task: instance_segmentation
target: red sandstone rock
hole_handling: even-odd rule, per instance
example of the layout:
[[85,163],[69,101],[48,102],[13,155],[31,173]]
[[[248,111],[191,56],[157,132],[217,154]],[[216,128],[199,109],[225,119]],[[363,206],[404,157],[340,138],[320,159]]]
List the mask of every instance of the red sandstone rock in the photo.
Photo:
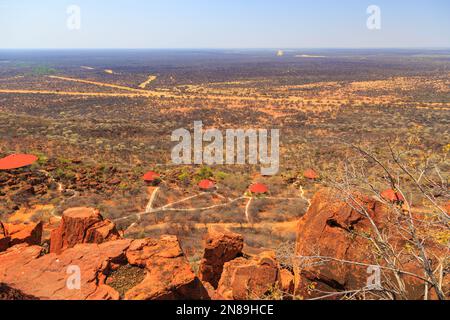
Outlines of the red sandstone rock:
[[210,231],[205,238],[205,246],[203,258],[200,265],[199,274],[200,279],[204,282],[208,282],[215,288],[217,288],[222,272],[225,263],[236,258],[236,257],[241,256],[244,243],[243,238],[241,235],[230,232],[226,232]]
[[[105,287],[102,274],[107,273],[113,264],[120,263],[126,263],[125,251],[130,245],[131,240],[119,240],[101,244],[81,244],[66,250],[59,255],[51,254],[40,256],[42,248],[38,246],[31,246],[21,245],[15,246],[0,254],[0,282],[29,296],[45,300],[97,300],[118,299],[118,294],[114,289]],[[67,284],[73,274],[69,273],[71,265],[80,269],[80,289],[71,289]]]
[[[106,242],[101,244],[80,244],[65,250],[59,254],[53,253],[41,256],[42,248],[38,246],[17,245],[0,254],[0,283],[5,286],[6,294],[11,295],[18,292],[24,296],[37,299],[66,300],[115,300],[120,299],[119,293],[109,285],[108,278],[110,274],[120,266],[133,265],[145,268],[147,274],[144,280],[126,293],[124,298],[129,299],[149,300],[154,299],[209,299],[208,292],[193,272],[175,236],[164,236],[158,239],[129,240],[125,239]],[[68,285],[77,269],[80,273],[80,288],[71,289]]]
[[4,251],[10,247],[19,244],[26,243],[30,245],[40,245],[41,243],[43,228],[43,224],[41,223],[18,224],[2,223],[0,222],[0,252]]
[[32,245],[40,245],[41,243],[43,228],[43,222],[38,223],[20,224],[9,224],[5,223],[3,226],[7,236],[10,237],[10,241],[9,245],[10,247],[18,244],[25,243]]
[[284,295],[287,296],[292,295],[294,292],[294,276],[289,270],[283,269],[281,270],[280,271],[280,279],[281,289]]
[[219,294],[215,288],[208,282],[203,282],[203,285],[207,292],[211,300],[225,300],[225,298]]
[[226,299],[243,300],[259,299],[279,288],[280,284],[279,266],[272,253],[264,253],[259,256],[249,260],[242,258],[238,258],[226,263],[225,263],[221,279],[220,280],[217,292]]
[[[384,262],[377,259],[373,245],[362,234],[374,234],[374,230],[368,218],[359,213],[355,208],[364,208],[382,233],[390,239],[390,244],[397,253],[405,252],[405,240],[399,237],[397,223],[391,223],[392,213],[381,203],[370,198],[355,194],[353,200],[342,201],[338,192],[328,189],[323,189],[316,194],[308,211],[298,225],[295,263],[296,293],[305,298],[323,296],[323,294],[311,288],[327,292],[336,292],[348,290],[358,290],[366,287],[369,275],[367,265],[378,265]],[[415,278],[405,275],[401,277],[406,283],[408,294],[411,299],[420,299],[424,290],[423,283]],[[398,255],[404,270],[423,274],[419,266],[411,261],[411,255]],[[334,260],[321,260],[304,258],[318,255],[325,257],[330,257]],[[337,262],[336,260],[362,263],[366,265]]]
[[[296,252],[298,256],[309,257],[319,255],[341,259],[347,259],[351,261],[370,261],[372,257],[369,244],[358,238],[352,238],[350,232],[356,228],[366,230],[369,226],[360,214],[338,199],[336,195],[330,190],[321,190],[314,196],[311,206],[306,214],[298,225]],[[300,260],[296,275],[297,294],[308,297],[310,284],[315,282],[319,289],[325,291],[333,291],[349,287],[359,286],[363,288],[367,279],[366,269],[357,266],[332,262],[318,265],[315,260]],[[375,219],[380,215],[381,205],[371,200],[364,205]]]
[[127,252],[127,257],[130,264],[146,268],[147,274],[143,282],[133,288],[126,293],[125,298],[129,300],[170,300],[174,299],[195,300],[209,299],[208,293],[200,281],[193,272],[182,250],[176,237],[172,236],[163,236],[160,240],[152,239],[146,239],[134,241]]
[[385,200],[394,203],[402,203],[406,201],[400,192],[397,192],[391,189],[387,189],[389,190],[386,190],[381,193],[381,197]]
[[120,236],[114,225],[111,221],[103,219],[103,218],[97,210],[89,208],[76,208],[72,209],[69,209],[64,212],[60,226],[51,232],[50,252],[55,253],[59,253],[66,249],[81,243],[101,243],[107,241],[120,239]]
[[[69,209],[64,213],[60,226],[52,232],[51,239],[52,253],[43,255],[44,248],[39,246],[29,246],[23,243],[0,253],[0,281],[2,293],[8,297],[29,297],[37,299],[76,300],[115,300],[121,298],[119,292],[107,284],[114,284],[114,281],[108,281],[121,266],[136,266],[145,269],[146,275],[143,281],[138,284],[132,282],[123,284],[133,286],[125,295],[126,299],[150,300],[155,299],[210,299],[208,291],[193,272],[175,236],[163,236],[159,239],[117,240],[118,235],[113,223],[102,218],[97,210],[86,208]],[[33,229],[31,225],[26,228],[18,226],[1,225],[2,237],[0,241],[10,243],[10,238],[4,234],[10,231],[17,240],[35,242],[31,236],[38,225],[42,231],[42,224],[37,224]],[[71,266],[80,271],[80,289],[70,289],[67,285]],[[219,300],[220,296],[213,289],[209,291],[214,298]]]

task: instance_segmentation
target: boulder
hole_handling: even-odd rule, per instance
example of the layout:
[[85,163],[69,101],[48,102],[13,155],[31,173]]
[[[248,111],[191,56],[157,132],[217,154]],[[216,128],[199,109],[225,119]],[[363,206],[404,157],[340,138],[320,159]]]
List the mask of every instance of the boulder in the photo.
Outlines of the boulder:
[[74,209],[69,209],[64,212],[60,226],[51,232],[50,247],[50,253],[60,253],[66,249],[82,243],[100,243],[120,239],[120,236],[115,226],[111,221],[104,219],[97,210],[90,208],[72,208]]
[[207,235],[205,239],[203,259],[201,261],[199,271],[199,276],[202,281],[210,283],[215,288],[217,288],[223,269],[224,264],[242,255],[242,251],[244,243],[243,237],[241,235],[226,231],[221,232],[217,231],[210,231]]
[[273,293],[279,291],[280,285],[280,274],[279,265],[272,252],[267,252],[255,257],[251,259],[239,258],[233,260],[225,263],[217,291],[219,295],[230,300],[246,300],[261,299],[271,295]]
[[285,297],[290,298],[290,296],[294,294],[295,284],[294,280],[294,276],[289,270],[285,269],[281,269],[280,272],[280,283],[282,292]]
[[[208,291],[192,270],[181,248],[177,238],[173,236],[163,236],[157,240],[151,238],[136,240],[121,239],[113,223],[102,218],[97,210],[86,208],[67,209],[58,228],[51,232],[51,253],[45,254],[46,248],[32,244],[39,243],[35,230],[42,232],[42,224],[24,226],[0,224],[0,244],[6,251],[0,252],[0,294],[7,298],[28,297],[35,299],[70,300],[115,300],[123,298],[132,300],[193,299],[197,300],[210,299]],[[23,243],[7,248],[13,238]],[[80,287],[70,288],[74,280],[79,280]],[[211,295],[218,297],[212,290]]]
[[39,245],[41,244],[43,228],[43,222],[38,223],[20,224],[11,224],[5,223],[3,224],[6,235],[10,237],[10,242],[9,246],[12,246],[23,243],[26,243],[30,245]]
[[[63,251],[59,254],[53,253],[43,255],[43,248],[39,246],[30,246],[23,244],[12,247],[0,254],[0,283],[5,297],[28,297],[41,300],[115,300],[123,298],[133,300],[166,300],[171,299],[194,300],[209,299],[208,292],[193,272],[175,236],[164,236],[159,239],[130,240],[126,239],[116,240],[98,244],[85,243],[76,245]],[[132,287],[121,297],[114,285],[114,281],[109,281],[116,270],[123,266],[128,267],[134,266],[144,269],[146,274],[144,280],[140,279],[135,283],[135,279],[124,278],[125,283],[120,283],[121,287]],[[69,284],[80,284],[73,287]]]
[[147,274],[144,280],[125,294],[126,300],[171,300],[175,299],[190,300],[202,300],[209,299],[208,292],[203,286],[200,280],[194,274],[175,236],[164,236],[159,239],[151,239],[135,240],[132,244],[127,252],[127,258],[130,264],[146,268]]
[[4,251],[10,247],[19,244],[26,243],[30,245],[39,245],[41,244],[43,228],[43,224],[41,223],[18,224],[2,223],[0,221],[0,252]]
[[[369,266],[386,266],[384,260],[379,258],[371,241],[367,239],[367,235],[375,236],[375,231],[369,218],[361,213],[366,212],[383,236],[387,238],[393,250],[398,253],[397,258],[404,271],[415,273],[422,276],[423,272],[418,265],[404,249],[407,244],[405,239],[399,234],[398,222],[389,208],[381,203],[371,198],[355,193],[352,198],[346,200],[338,191],[330,189],[323,189],[316,193],[308,211],[301,219],[298,225],[296,248],[296,255],[294,259],[296,294],[303,298],[316,298],[331,293],[367,288],[371,276],[374,272]],[[421,299],[424,291],[424,283],[414,277],[404,274],[400,276],[405,283],[409,299]],[[383,277],[391,282],[396,282],[393,274],[384,270]],[[327,297],[339,299],[339,295]]]
[[[42,247],[37,246],[17,245],[0,254],[0,282],[12,289],[17,290],[23,294],[41,300],[101,300],[118,299],[119,295],[113,288],[107,287],[104,283],[107,274],[114,265],[126,262],[125,251],[130,246],[131,240],[118,240],[102,244],[81,244],[66,250],[59,255],[54,253],[41,256]],[[79,270],[79,288],[69,286],[73,279],[76,279]]]

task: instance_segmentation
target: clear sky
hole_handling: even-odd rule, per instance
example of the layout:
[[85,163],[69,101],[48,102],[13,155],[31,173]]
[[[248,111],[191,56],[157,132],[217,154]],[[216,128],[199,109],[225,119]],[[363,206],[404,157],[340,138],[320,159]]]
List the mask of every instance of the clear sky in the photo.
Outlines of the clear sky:
[[[326,48],[411,47],[450,47],[450,0],[218,0],[12,0],[0,0],[0,48],[281,48]],[[378,5],[381,10],[381,30],[369,30],[365,24],[369,16],[366,11],[369,5]],[[66,11],[69,5],[78,5],[81,10],[81,30],[70,30],[67,26],[68,15]]]

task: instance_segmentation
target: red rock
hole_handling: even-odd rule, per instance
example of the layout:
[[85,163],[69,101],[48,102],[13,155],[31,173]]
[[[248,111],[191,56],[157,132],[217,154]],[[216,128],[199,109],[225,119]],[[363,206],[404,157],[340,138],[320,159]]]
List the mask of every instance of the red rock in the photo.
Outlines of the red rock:
[[405,200],[401,193],[395,191],[391,189],[387,190],[386,190],[381,193],[381,197],[385,200],[394,203],[404,203],[405,201]]
[[108,285],[100,284],[96,289],[94,293],[88,297],[88,300],[120,300],[120,295],[116,290],[109,286]]
[[[99,300],[118,299],[119,295],[113,288],[107,287],[104,283],[104,274],[108,272],[112,265],[116,263],[126,263],[125,253],[130,244],[131,240],[119,240],[101,244],[81,244],[66,250],[59,255],[51,253],[40,257],[42,248],[38,246],[17,245],[0,254],[0,282],[29,296],[44,300]],[[70,266],[77,266],[80,271],[80,289],[70,289],[67,284],[73,274],[68,273]]]
[[81,243],[101,243],[107,241],[120,239],[120,236],[113,222],[104,219],[97,210],[90,208],[75,208],[73,209],[69,209],[64,212],[60,226],[51,232],[50,252],[57,253]]
[[135,240],[131,245],[127,253],[127,258],[130,264],[141,267],[146,267],[148,259],[150,259],[155,256],[163,258],[173,258],[185,256],[181,249],[177,240],[176,237],[168,236],[164,236],[160,239],[154,239],[150,238]]
[[159,240],[153,239],[136,240],[132,244],[127,252],[127,257],[130,264],[145,267],[148,272],[143,282],[134,287],[126,293],[125,298],[129,300],[172,300],[176,299],[191,300],[200,300],[209,299],[208,292],[203,286],[200,280],[194,274],[175,236],[163,236]]
[[261,299],[275,290],[280,286],[279,266],[272,253],[264,253],[259,256],[249,260],[242,258],[238,258],[226,263],[218,287],[217,292],[226,299],[243,300]]
[[[209,299],[208,292],[193,272],[176,238],[172,236],[164,236],[159,239],[130,240],[126,239],[111,241],[99,244],[79,244],[65,250],[59,254],[53,253],[42,255],[42,247],[23,244],[15,246],[0,254],[0,283],[4,287],[5,295],[29,297],[46,300],[114,300],[121,299],[118,291],[109,285],[108,277],[121,266],[132,265],[145,268],[146,276],[142,282],[136,285],[125,294],[126,299],[184,299]],[[71,289],[67,284],[73,279],[74,273],[78,269],[80,273],[80,288]]]
[[204,251],[203,259],[202,259],[199,270],[199,276],[202,281],[210,283],[215,288],[217,288],[223,269],[223,265],[227,262],[241,256],[244,243],[243,237],[241,235],[226,231],[222,232],[214,231],[210,231],[205,238]]
[[219,294],[215,288],[208,282],[203,282],[203,285],[207,292],[211,300],[225,300],[225,298]]
[[281,269],[280,272],[280,279],[281,289],[284,295],[287,296],[294,294],[294,288],[295,290],[294,281],[294,276],[290,271],[285,269]]
[[[361,230],[368,230],[370,227],[360,214],[338,198],[339,196],[332,190],[326,189],[320,191],[313,197],[311,205],[307,213],[302,218],[298,226],[296,250],[297,255],[306,257],[315,256],[319,253],[323,256],[362,262],[370,262],[373,258],[368,243],[359,237],[351,237],[351,231],[356,229]],[[296,270],[296,292],[302,296],[316,296],[307,291],[311,283],[316,283],[319,289],[327,292],[339,290],[346,288],[365,287],[367,279],[367,267],[363,268],[355,265],[330,262],[322,265],[315,260],[298,261],[299,266]],[[364,199],[363,205],[375,221],[381,222],[384,215],[382,205],[371,199]]]
[[[296,294],[305,298],[324,296],[318,290],[325,292],[339,292],[349,290],[358,290],[367,286],[368,276],[368,265],[383,265],[384,262],[378,259],[371,242],[361,235],[375,233],[370,220],[354,208],[364,208],[383,235],[389,239],[393,250],[399,253],[397,257],[404,270],[420,274],[420,266],[411,262],[411,256],[404,251],[406,243],[399,235],[397,223],[390,223],[392,212],[380,202],[358,194],[353,195],[354,200],[343,201],[339,192],[328,189],[319,191],[314,197],[307,213],[302,218],[298,226],[295,263],[295,272]],[[405,282],[409,297],[413,299],[420,299],[424,291],[423,283],[416,278],[405,275],[401,277]],[[352,263],[342,263],[335,260],[362,263],[363,265]],[[384,277],[392,277],[389,273],[384,272]],[[319,255],[325,259],[310,258]],[[311,290],[312,284],[317,290]],[[326,260],[327,256],[333,260]]]
[[43,228],[43,222],[38,223],[20,224],[2,224],[7,235],[10,239],[9,247],[19,244],[24,243],[31,245],[39,245],[41,244]]

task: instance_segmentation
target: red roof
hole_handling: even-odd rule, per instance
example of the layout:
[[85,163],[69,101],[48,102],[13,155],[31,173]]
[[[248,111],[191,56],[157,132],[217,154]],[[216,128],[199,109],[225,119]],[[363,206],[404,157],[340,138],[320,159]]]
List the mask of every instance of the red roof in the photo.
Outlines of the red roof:
[[393,191],[395,190],[390,189],[383,191],[381,194],[382,198],[386,200],[386,201],[395,202],[404,202],[405,200],[403,196],[398,192]]
[[256,183],[256,184],[251,185],[249,189],[250,192],[256,194],[263,194],[268,193],[269,190],[267,186],[265,185],[260,183]]
[[202,190],[210,190],[214,188],[215,187],[215,183],[213,181],[206,179],[201,181],[200,181],[198,185]]
[[32,165],[34,163],[38,160],[38,157],[34,155],[26,154],[14,154],[1,159],[0,160],[0,170],[7,170],[16,169]]
[[160,174],[157,173],[152,171],[148,171],[143,177],[143,180],[147,182],[154,182],[154,181],[159,179],[160,178]]
[[319,178],[319,176],[317,172],[315,170],[311,169],[306,169],[308,170],[304,171],[304,177],[308,179],[315,180]]

